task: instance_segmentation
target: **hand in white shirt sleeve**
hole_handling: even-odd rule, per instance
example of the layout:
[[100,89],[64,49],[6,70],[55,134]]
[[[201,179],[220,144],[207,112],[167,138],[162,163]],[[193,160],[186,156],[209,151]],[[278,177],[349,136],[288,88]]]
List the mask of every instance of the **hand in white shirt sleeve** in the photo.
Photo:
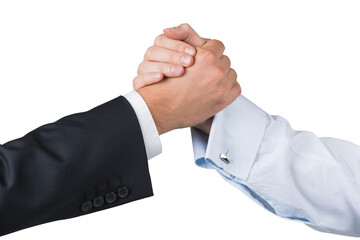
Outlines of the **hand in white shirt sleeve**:
[[162,152],[162,147],[159,135],[155,124],[151,114],[145,102],[141,96],[136,91],[132,91],[124,95],[124,96],[131,105],[135,112],[139,122],[143,136],[144,141],[148,160],[156,156]]
[[237,100],[215,116],[209,136],[196,129],[192,129],[193,144],[196,164],[202,167],[215,169],[227,181],[269,211],[284,218],[300,221],[317,230],[344,235],[360,236],[360,147],[348,142],[332,138],[319,138],[310,132],[302,132],[294,131],[286,120],[279,116],[271,116],[241,95]]

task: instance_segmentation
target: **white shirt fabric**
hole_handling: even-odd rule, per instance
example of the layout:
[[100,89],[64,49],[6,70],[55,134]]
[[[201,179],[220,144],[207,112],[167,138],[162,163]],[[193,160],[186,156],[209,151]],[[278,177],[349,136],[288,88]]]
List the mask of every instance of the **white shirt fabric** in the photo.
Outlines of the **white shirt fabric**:
[[123,95],[131,105],[136,113],[143,136],[145,146],[148,160],[149,160],[162,152],[162,147],[159,135],[151,114],[143,98],[135,91],[133,91]]
[[[360,147],[348,142],[332,138],[319,138],[310,132],[302,132],[294,131],[286,120],[279,116],[271,116],[241,95],[230,105],[215,116],[209,136],[194,128],[191,129],[195,158],[195,162],[198,166],[215,170],[229,183],[236,187],[261,206],[276,215],[288,219],[302,222],[317,230],[332,233],[353,236],[360,236]],[[145,102],[137,92],[132,92],[124,96],[134,109],[139,121],[143,135],[147,154],[149,159],[161,153],[161,143],[156,127]],[[229,160],[224,162],[224,157]]]
[[326,232],[352,236],[360,236],[360,147],[348,142],[332,138],[319,138],[311,132],[304,132],[294,131],[286,120],[279,116],[271,116],[241,95],[237,100],[215,116],[209,136],[196,129],[192,129],[193,144],[196,164],[202,167],[214,169],[228,182],[240,190],[253,200],[269,211],[281,217],[302,222],[315,229]]

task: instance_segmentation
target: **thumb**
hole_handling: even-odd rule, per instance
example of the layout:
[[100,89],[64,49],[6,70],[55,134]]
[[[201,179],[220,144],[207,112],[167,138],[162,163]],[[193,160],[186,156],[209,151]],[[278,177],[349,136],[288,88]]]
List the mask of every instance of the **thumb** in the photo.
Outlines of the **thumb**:
[[208,39],[203,38],[198,35],[189,24],[182,24],[177,27],[170,28],[164,29],[164,34],[169,38],[176,40],[180,40],[185,42],[193,46],[194,47],[200,47],[204,45],[207,41]]

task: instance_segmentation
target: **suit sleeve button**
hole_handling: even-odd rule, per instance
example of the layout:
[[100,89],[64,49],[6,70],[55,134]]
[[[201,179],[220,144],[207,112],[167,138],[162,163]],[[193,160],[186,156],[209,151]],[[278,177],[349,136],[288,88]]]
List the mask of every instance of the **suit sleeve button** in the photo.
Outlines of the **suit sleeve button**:
[[114,202],[116,199],[117,198],[115,193],[113,192],[109,192],[111,193],[107,193],[105,196],[105,202],[109,204]]
[[126,186],[120,186],[117,191],[117,196],[120,198],[126,198],[129,194],[129,188]]
[[81,207],[81,211],[85,213],[89,212],[92,208],[93,206],[91,201],[84,201],[86,202],[82,203]]
[[96,208],[101,207],[104,203],[104,197],[100,196],[99,196],[93,199],[93,206]]

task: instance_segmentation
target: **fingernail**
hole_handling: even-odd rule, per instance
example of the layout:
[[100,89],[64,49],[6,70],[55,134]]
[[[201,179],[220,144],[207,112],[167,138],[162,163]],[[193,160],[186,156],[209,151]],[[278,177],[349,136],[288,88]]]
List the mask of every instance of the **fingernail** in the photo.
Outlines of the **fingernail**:
[[192,55],[196,54],[195,53],[195,50],[191,48],[186,48],[185,51],[185,53]]
[[182,70],[182,67],[177,65],[175,65],[171,67],[171,72],[175,74],[181,74]]
[[184,56],[182,56],[181,61],[183,64],[188,65],[189,65],[192,59],[190,56],[186,55]]
[[165,30],[177,31],[178,29],[178,27],[174,27],[170,28],[166,28]]
[[160,73],[153,73],[152,76],[153,80],[156,80],[161,78],[162,76],[162,74]]

